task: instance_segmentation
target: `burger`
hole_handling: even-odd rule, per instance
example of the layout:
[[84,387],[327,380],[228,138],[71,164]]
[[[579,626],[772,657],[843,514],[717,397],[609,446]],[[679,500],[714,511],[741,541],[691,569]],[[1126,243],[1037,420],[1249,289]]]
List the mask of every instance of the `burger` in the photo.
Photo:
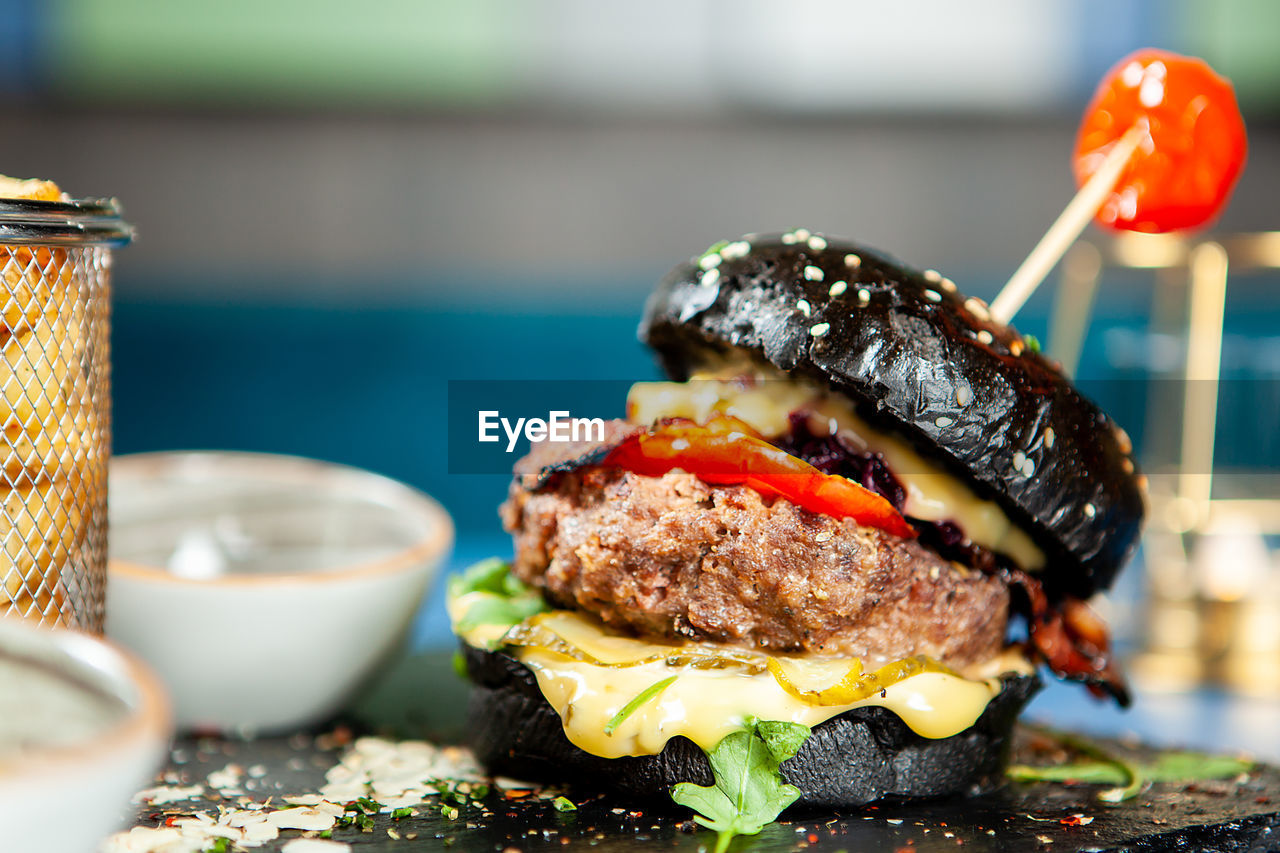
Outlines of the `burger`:
[[472,747],[492,772],[536,780],[582,783],[641,797],[668,796],[698,810],[709,827],[748,832],[792,803],[845,808],[885,797],[916,798],[980,792],[1001,783],[1014,721],[1046,671],[1127,705],[1128,693],[1110,653],[1106,627],[1084,601],[1110,584],[1137,544],[1145,493],[1125,433],[1077,390],[1031,338],[991,319],[985,305],[933,270],[917,271],[871,249],[802,229],[718,243],[662,278],[647,304],[639,332],[670,380],[633,385],[626,414],[588,441],[539,443],[519,462],[500,516],[515,540],[512,561],[484,563],[454,581],[449,606],[473,689],[469,710]]

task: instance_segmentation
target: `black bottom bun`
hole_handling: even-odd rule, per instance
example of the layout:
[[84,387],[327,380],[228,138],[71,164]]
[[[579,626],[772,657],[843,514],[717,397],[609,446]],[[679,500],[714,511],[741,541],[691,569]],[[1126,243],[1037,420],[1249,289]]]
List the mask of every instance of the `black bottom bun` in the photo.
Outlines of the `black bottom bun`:
[[[884,798],[926,798],[985,792],[1003,784],[1013,725],[1021,709],[1042,684],[1035,675],[1004,678],[1003,688],[972,727],[952,737],[931,740],[918,735],[889,710],[875,706],[855,709],[818,725],[797,754],[781,766],[783,779],[803,791],[799,804],[818,807],[853,807]],[[573,745],[566,737],[559,717],[542,695],[532,672],[506,653],[480,650],[463,644],[468,674],[475,683],[468,710],[470,746],[490,772],[532,781],[584,784],[608,788],[639,799],[664,798],[676,782],[714,783],[704,752],[687,738],[674,737],[658,755],[608,759],[594,756]]]

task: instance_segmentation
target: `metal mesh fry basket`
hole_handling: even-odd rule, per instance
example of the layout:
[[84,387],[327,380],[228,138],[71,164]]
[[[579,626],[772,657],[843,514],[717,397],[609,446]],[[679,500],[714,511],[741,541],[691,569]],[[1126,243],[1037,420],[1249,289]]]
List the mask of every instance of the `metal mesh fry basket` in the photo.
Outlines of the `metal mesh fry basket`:
[[3,476],[0,483],[0,617],[15,615],[41,624],[67,626],[99,633],[103,629],[107,538],[107,468],[110,450],[110,356],[109,352],[111,247],[126,244],[133,236],[114,201],[96,200],[61,202],[0,200],[0,299],[3,303],[2,358],[0,365],[0,419],[3,423]]

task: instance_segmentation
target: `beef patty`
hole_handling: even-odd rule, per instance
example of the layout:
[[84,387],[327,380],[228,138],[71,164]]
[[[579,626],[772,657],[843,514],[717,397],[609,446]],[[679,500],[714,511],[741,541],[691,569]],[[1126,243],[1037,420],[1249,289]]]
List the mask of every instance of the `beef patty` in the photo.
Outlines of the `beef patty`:
[[[923,653],[958,667],[982,662],[1004,646],[1010,592],[1000,580],[956,566],[923,546],[844,519],[836,519],[804,510],[783,499],[768,499],[746,486],[712,486],[678,469],[656,478],[621,470],[589,467],[566,471],[536,490],[534,472],[564,457],[566,451],[543,444],[521,462],[501,514],[515,541],[514,572],[524,580],[542,588],[553,604],[593,612],[609,626],[645,637],[706,639],[759,648],[857,656],[873,662]],[[610,440],[620,432],[611,425]]]

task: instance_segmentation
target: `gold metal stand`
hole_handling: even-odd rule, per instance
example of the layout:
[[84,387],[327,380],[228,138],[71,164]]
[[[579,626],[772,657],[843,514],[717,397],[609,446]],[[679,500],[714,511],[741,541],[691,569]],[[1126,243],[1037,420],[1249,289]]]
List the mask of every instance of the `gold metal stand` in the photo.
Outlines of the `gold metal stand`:
[[1049,350],[1070,374],[1076,372],[1094,298],[1105,268],[1153,270],[1152,329],[1187,341],[1178,383],[1150,382],[1144,467],[1150,475],[1150,520],[1145,541],[1146,587],[1144,647],[1133,666],[1135,678],[1150,688],[1184,689],[1211,682],[1252,693],[1280,694],[1280,569],[1272,567],[1262,536],[1280,533],[1280,481],[1215,473],[1214,460],[1224,315],[1229,273],[1280,271],[1280,231],[1190,241],[1177,236],[1125,234],[1103,245],[1080,243],[1066,257],[1052,317]]

